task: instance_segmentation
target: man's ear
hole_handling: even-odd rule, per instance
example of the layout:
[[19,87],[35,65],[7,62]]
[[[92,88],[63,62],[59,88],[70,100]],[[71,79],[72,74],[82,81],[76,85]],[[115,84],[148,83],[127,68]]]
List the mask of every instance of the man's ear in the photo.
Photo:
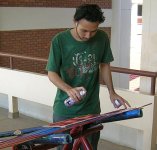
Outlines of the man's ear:
[[78,22],[74,20],[73,20],[74,23],[77,28]]

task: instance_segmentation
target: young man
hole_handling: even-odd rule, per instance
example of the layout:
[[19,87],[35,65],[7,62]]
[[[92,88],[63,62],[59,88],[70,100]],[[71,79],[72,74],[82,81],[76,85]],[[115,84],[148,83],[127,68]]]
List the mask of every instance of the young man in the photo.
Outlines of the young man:
[[[107,86],[110,96],[111,101],[116,109],[117,108],[120,107],[116,105],[115,100],[118,99],[121,105],[125,107],[130,106],[128,102],[115,93],[113,86],[110,68],[110,62],[113,61],[113,58],[108,37],[104,31],[97,29],[100,23],[104,22],[105,18],[102,11],[98,5],[92,4],[86,4],[78,7],[76,10],[74,17],[74,28],[66,30],[66,31],[59,33],[53,38],[51,46],[50,51],[47,67],[48,72],[48,76],[51,82],[58,88],[53,108],[53,116],[54,122],[59,121],[78,116],[90,114],[99,114],[101,110],[100,111],[99,90],[99,76]],[[97,134],[91,137],[90,141],[93,147],[93,150],[97,150],[97,145],[99,138],[99,132]],[[67,97],[71,97],[76,103],[70,108],[65,106],[64,101]],[[86,95],[82,100],[80,94],[80,90],[86,91]],[[99,68],[101,69],[101,73],[99,74]]]

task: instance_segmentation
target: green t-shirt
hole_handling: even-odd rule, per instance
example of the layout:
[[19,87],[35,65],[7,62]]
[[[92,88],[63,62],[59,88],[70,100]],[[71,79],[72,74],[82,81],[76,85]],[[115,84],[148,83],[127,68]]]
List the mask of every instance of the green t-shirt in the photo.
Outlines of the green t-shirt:
[[86,96],[78,103],[69,108],[64,105],[64,100],[69,96],[63,91],[57,88],[57,93],[55,99],[53,108],[54,114],[61,116],[75,117],[76,116],[91,114],[96,114],[100,113],[99,88],[99,63],[108,63],[114,60],[113,58],[110,46],[110,43],[107,35],[104,31],[100,30],[97,31],[96,35],[87,41],[79,41],[75,40],[71,34],[70,29],[57,34],[53,39],[51,45],[49,57],[46,69],[50,71],[58,73],[65,82],[73,87],[77,87],[82,86],[87,90]]

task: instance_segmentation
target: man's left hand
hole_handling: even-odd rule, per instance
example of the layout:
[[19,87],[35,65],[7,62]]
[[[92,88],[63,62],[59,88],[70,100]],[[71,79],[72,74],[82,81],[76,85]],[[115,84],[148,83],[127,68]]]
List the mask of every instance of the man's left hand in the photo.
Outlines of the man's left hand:
[[127,107],[131,107],[131,106],[128,102],[128,101],[124,99],[120,96],[117,94],[115,93],[111,95],[110,96],[111,101],[115,108],[120,108],[118,107],[124,106],[125,109],[129,108]]

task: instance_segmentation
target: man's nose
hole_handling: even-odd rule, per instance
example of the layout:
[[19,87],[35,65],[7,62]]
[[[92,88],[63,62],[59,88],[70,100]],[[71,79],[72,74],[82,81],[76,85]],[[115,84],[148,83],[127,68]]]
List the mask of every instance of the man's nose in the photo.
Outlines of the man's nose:
[[89,39],[91,37],[91,33],[90,32],[86,32],[85,37],[85,38]]

